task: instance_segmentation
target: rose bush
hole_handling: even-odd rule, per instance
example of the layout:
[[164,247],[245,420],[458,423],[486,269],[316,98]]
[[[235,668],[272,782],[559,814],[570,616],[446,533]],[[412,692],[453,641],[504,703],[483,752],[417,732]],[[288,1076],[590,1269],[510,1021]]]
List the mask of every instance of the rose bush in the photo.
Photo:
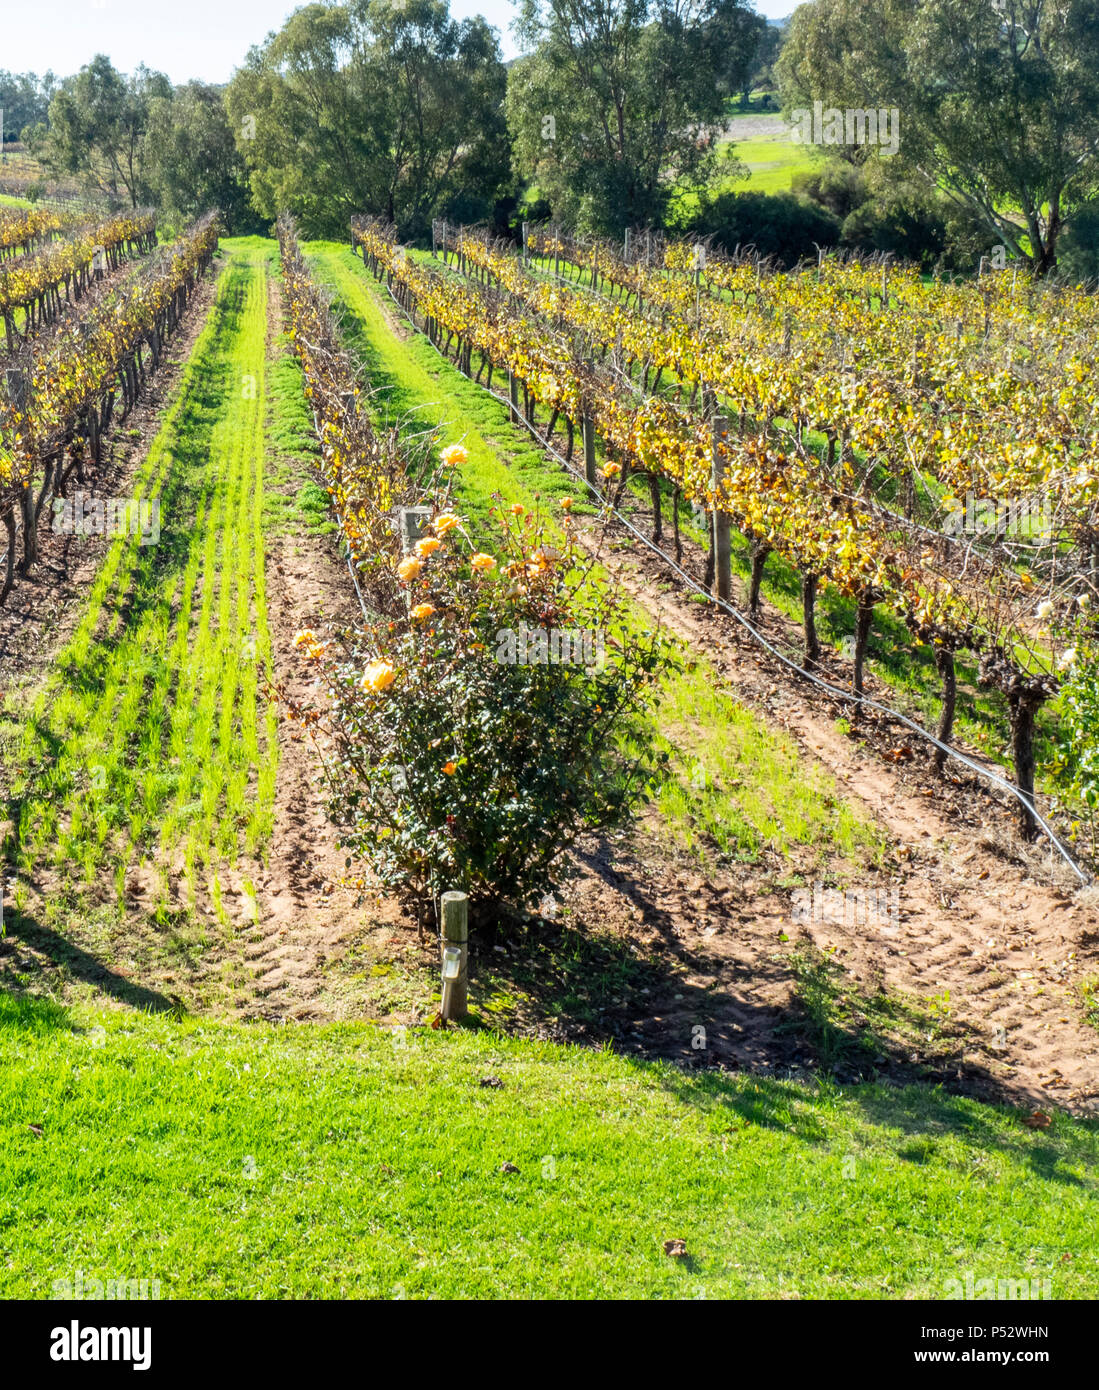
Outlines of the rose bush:
[[[478,549],[446,493],[411,556],[392,565],[393,601],[387,618],[336,640],[324,654],[330,709],[326,722],[333,813],[350,857],[367,860],[379,882],[413,901],[423,918],[442,891],[461,888],[480,904],[525,903],[548,891],[568,847],[584,832],[620,822],[644,795],[657,769],[652,728],[646,718],[660,678],[674,658],[661,635],[639,631],[623,598],[573,543],[567,510],[563,518],[564,544],[550,544],[544,521],[518,509],[496,511],[500,538],[493,554]],[[301,645],[307,659],[322,645],[311,632]]]

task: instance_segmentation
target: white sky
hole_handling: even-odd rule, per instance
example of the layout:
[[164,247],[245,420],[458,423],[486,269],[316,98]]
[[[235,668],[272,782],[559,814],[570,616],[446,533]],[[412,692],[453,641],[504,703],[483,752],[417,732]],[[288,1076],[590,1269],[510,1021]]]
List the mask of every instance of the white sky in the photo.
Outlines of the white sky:
[[[2,0],[0,7],[0,70],[43,72],[50,67],[60,77],[75,72],[98,52],[105,52],[119,70],[130,72],[142,61],[179,83],[195,78],[218,83],[227,81],[253,44],[259,43],[298,6],[293,0]],[[508,29],[515,11],[509,0],[451,0],[451,10],[458,18],[480,13],[499,31],[505,58],[515,56],[516,47]],[[772,18],[781,18],[794,10],[799,0],[756,0],[756,10]]]

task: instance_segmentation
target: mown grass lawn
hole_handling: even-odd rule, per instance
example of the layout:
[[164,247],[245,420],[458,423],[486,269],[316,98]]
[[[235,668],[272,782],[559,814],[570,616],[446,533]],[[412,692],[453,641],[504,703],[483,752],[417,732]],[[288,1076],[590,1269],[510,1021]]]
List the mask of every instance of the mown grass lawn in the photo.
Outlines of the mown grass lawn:
[[[951,1277],[1049,1278],[1056,1298],[1091,1297],[1099,1286],[1094,1228],[1099,1127],[1059,1116],[1045,1132],[1026,1129],[1018,1115],[924,1088],[806,1086],[641,1063],[603,1052],[508,1040],[485,1033],[388,1032],[363,1025],[225,1026],[129,1013],[68,1013],[48,1003],[0,994],[0,1296],[49,1298],[57,1279],[159,1280],[161,1298],[351,1297],[938,1298]],[[668,1258],[662,1242],[684,1239],[689,1259]]]

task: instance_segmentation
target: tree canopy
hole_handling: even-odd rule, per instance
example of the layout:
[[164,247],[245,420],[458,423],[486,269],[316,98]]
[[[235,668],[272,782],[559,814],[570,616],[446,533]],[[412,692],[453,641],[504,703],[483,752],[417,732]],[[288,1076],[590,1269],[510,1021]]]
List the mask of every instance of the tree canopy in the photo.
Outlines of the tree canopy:
[[386,215],[408,236],[422,235],[434,213],[445,212],[450,200],[463,199],[468,213],[485,216],[509,183],[509,161],[502,107],[507,77],[494,35],[481,18],[454,21],[444,0],[352,0],[342,5],[307,4],[261,47],[254,49],[230,86],[227,99],[238,145],[249,167],[254,203],[269,217],[292,210],[308,234],[343,234],[352,212],[368,211]]
[[1099,191],[1099,9],[1093,0],[889,0],[816,0],[796,10],[777,70],[785,107],[791,108],[817,100],[839,108],[897,108],[901,117],[899,174],[920,177],[978,216],[990,235],[1043,275],[1055,266],[1060,233]]
[[48,128],[36,127],[31,140],[31,151],[53,171],[84,178],[91,186],[114,198],[123,198],[135,206],[148,200],[151,192],[145,162],[145,142],[153,101],[172,97],[173,88],[168,78],[141,65],[130,77],[119,73],[105,55],[96,55],[92,62],[62,83],[49,105]]
[[[618,231],[628,225],[657,224],[664,219],[673,189],[701,187],[714,166],[717,129],[724,119],[723,93],[741,79],[741,69],[751,63],[758,45],[758,31],[741,0],[519,0],[518,32],[530,52],[511,67],[506,108],[518,164],[564,220],[597,231]],[[737,44],[743,44],[744,62],[738,60]]]

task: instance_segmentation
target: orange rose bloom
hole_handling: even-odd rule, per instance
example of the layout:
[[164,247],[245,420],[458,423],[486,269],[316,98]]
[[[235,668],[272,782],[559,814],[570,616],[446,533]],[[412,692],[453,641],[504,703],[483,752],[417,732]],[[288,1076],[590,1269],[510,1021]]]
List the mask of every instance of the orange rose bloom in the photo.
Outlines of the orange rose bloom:
[[444,449],[440,456],[443,464],[450,467],[459,466],[467,461],[469,452],[460,444],[453,444]]
[[446,513],[437,517],[433,523],[434,527],[438,534],[445,535],[460,524],[460,518],[454,514]]
[[488,554],[482,553],[478,553],[473,556],[471,563],[472,567],[476,571],[492,571],[496,566],[496,560]]
[[448,776],[453,775],[456,771],[456,764],[452,761],[448,761],[443,767],[443,772]]
[[418,577],[422,569],[422,561],[413,557],[409,557],[401,562],[397,568],[398,575],[403,581],[407,582],[413,580]]
[[379,660],[369,664],[364,672],[361,683],[362,689],[380,693],[389,688],[396,679],[396,673],[393,667],[387,662]]
[[436,551],[442,548],[442,542],[432,537],[428,537],[417,542],[415,548],[416,554],[422,558],[426,558]]
[[410,616],[414,621],[424,621],[431,616],[438,610],[430,603],[423,603],[411,609]]

